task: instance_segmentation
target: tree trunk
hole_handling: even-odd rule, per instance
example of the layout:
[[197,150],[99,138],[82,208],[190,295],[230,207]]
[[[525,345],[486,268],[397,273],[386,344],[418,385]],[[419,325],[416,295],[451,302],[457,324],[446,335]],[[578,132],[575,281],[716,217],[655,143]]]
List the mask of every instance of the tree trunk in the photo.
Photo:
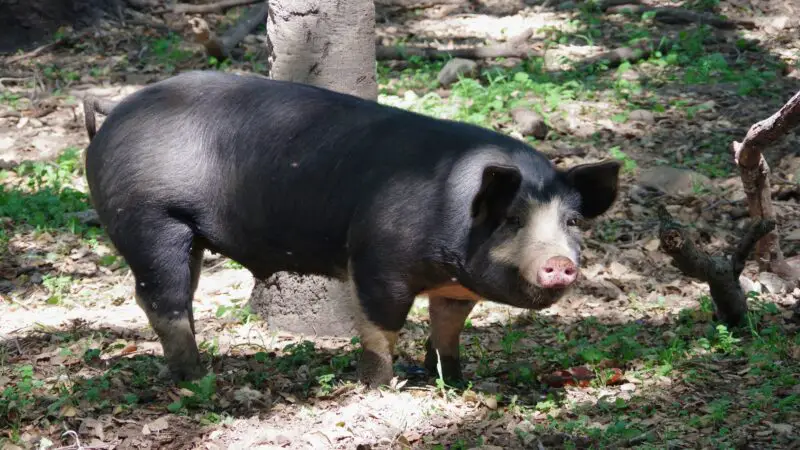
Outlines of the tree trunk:
[[[270,0],[267,28],[267,41],[270,78],[305,83],[373,100],[377,99],[375,39],[375,16],[373,0]],[[350,286],[346,283],[317,276],[302,276],[290,273],[278,273],[265,280],[257,279],[250,300],[251,309],[265,319],[269,328],[292,333],[348,337],[356,335],[352,311],[347,305],[353,298]]]
[[280,0],[269,2],[269,12],[267,28],[267,41],[271,78],[306,83],[371,99],[377,99],[375,40],[375,21],[374,2],[367,0]]

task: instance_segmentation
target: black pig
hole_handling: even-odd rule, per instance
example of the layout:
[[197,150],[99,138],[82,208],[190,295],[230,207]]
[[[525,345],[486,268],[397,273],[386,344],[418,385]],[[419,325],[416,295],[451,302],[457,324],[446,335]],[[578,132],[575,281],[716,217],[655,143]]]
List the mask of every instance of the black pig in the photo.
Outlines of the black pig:
[[477,126],[428,117],[308,85],[214,72],[188,72],[146,87],[118,103],[95,136],[92,100],[85,102],[88,132],[93,138],[86,152],[86,173],[92,201],[112,242],[129,264],[135,278],[137,300],[160,339],[169,368],[176,380],[193,379],[204,374],[195,340],[192,304],[205,248],[232,258],[262,279],[280,271],[321,275],[351,281],[363,352],[359,367],[361,380],[373,386],[389,382],[393,374],[391,354],[416,295],[427,293],[430,299],[431,333],[425,367],[435,371],[438,353],[446,379],[460,379],[459,339],[466,317],[481,298],[528,309],[543,309],[557,301],[577,279],[580,260],[580,233],[575,221],[603,214],[616,200],[620,164],[612,160],[558,171],[546,157],[521,141]]

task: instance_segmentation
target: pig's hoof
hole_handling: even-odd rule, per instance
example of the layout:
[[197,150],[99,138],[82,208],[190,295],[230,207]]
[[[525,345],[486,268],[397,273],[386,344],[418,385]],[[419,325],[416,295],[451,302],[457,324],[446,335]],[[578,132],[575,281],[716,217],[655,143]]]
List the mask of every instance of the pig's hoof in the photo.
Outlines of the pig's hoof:
[[[459,383],[464,380],[459,359],[451,356],[444,355],[440,355],[441,361],[442,377],[446,383],[451,384]],[[428,347],[425,359],[425,367],[430,374],[438,378],[439,374],[437,364],[439,361],[436,351]]]
[[375,388],[381,385],[388,385],[391,381],[393,375],[392,356],[380,354],[365,349],[359,362],[359,377],[362,382],[371,388]]
[[198,364],[197,365],[177,367],[178,368],[170,368],[170,372],[173,382],[177,383],[187,381],[193,381],[201,379],[208,373],[202,365]]

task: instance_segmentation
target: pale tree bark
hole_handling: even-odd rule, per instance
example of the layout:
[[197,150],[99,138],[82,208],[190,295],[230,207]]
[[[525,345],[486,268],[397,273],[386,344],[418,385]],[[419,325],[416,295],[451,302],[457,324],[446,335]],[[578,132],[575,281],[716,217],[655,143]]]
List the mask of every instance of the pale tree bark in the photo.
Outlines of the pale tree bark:
[[[310,84],[372,100],[377,100],[374,0],[270,0],[267,26],[269,73],[270,78]],[[283,272],[262,280],[257,279],[250,300],[251,309],[265,319],[271,330],[302,334],[351,337],[356,335],[353,309],[347,307],[354,300],[349,284],[318,276],[304,276]]]
[[271,78],[306,83],[371,99],[377,99],[377,87],[375,69],[375,17],[374,2],[365,0],[279,0],[269,2],[269,12],[267,28],[268,47]]

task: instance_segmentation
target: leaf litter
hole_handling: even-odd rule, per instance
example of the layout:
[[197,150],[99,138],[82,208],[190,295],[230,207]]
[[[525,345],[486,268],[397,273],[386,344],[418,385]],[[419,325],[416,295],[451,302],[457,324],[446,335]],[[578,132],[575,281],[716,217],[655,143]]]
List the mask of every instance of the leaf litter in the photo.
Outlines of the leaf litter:
[[[398,376],[389,389],[368,391],[354,381],[358,346],[347,340],[276,334],[241,310],[253,282],[244,270],[207,260],[196,301],[198,340],[216,376],[177,388],[169,383],[155,336],[133,300],[130,273],[100,232],[36,231],[11,220],[1,222],[8,244],[0,264],[3,281],[0,305],[0,420],[5,448],[255,448],[548,448],[617,446],[687,448],[725,446],[787,449],[798,445],[800,345],[790,309],[800,296],[800,290],[752,295],[750,325],[744,330],[726,330],[711,321],[707,287],[681,276],[658,250],[654,206],[660,200],[682,222],[695,224],[695,239],[712,252],[720,252],[738,239],[747,220],[740,184],[725,148],[753,123],[771,114],[799,85],[791,76],[770,81],[774,97],[738,95],[736,83],[679,84],[659,65],[647,62],[632,66],[633,79],[653,78],[655,93],[640,92],[619,81],[612,88],[638,109],[658,104],[652,118],[629,124],[623,121],[627,113],[614,98],[562,102],[544,109],[549,117],[568,110],[570,121],[557,123],[554,138],[535,143],[538,148],[559,155],[557,164],[565,166],[612,156],[627,162],[622,194],[614,209],[585,232],[585,280],[571,297],[537,314],[485,302],[476,308],[463,335],[465,374],[472,385],[456,388],[439,384],[416,369],[422,360],[428,324],[426,314],[412,314],[399,343]],[[59,66],[62,75],[9,90],[24,99],[16,105],[23,116],[0,118],[0,143],[11,142],[12,160],[45,160],[68,145],[83,149],[87,141],[70,96],[49,95],[56,87],[66,92],[105,92],[117,98],[171,72],[208,64],[201,52],[186,43],[139,25],[103,27],[81,47],[62,47],[36,58],[38,64]],[[690,168],[710,176],[707,185],[677,193],[654,191],[640,184],[642,170],[665,165]],[[453,19],[425,10],[408,27],[443,36],[480,42],[480,22],[495,23],[481,14]],[[779,185],[773,194],[788,257],[798,252],[791,223],[798,223],[799,209],[792,185]],[[794,182],[800,163],[791,150],[797,139],[793,135],[766,154],[778,177]],[[539,23],[567,31],[570,14],[523,8],[505,21],[512,25]],[[4,169],[3,187],[31,192],[31,176]],[[401,10],[378,26],[378,34],[403,34]],[[743,51],[725,41],[707,49],[729,56]],[[260,71],[252,59],[230,65],[235,70]],[[757,268],[751,262],[744,274],[760,290]],[[80,170],[63,176],[84,193]],[[424,95],[428,88],[398,80],[399,87]],[[605,37],[615,34],[612,22],[597,25]],[[261,42],[244,43],[244,52],[258,52]],[[170,49],[168,59],[152,52],[152,46]],[[23,72],[35,69],[25,61],[13,67]],[[760,64],[762,55],[744,52],[745,57]],[[758,38],[763,29],[745,32],[747,38]],[[212,26],[228,19],[210,15]],[[490,118],[502,125],[503,110]],[[570,45],[554,45],[570,54]]]

